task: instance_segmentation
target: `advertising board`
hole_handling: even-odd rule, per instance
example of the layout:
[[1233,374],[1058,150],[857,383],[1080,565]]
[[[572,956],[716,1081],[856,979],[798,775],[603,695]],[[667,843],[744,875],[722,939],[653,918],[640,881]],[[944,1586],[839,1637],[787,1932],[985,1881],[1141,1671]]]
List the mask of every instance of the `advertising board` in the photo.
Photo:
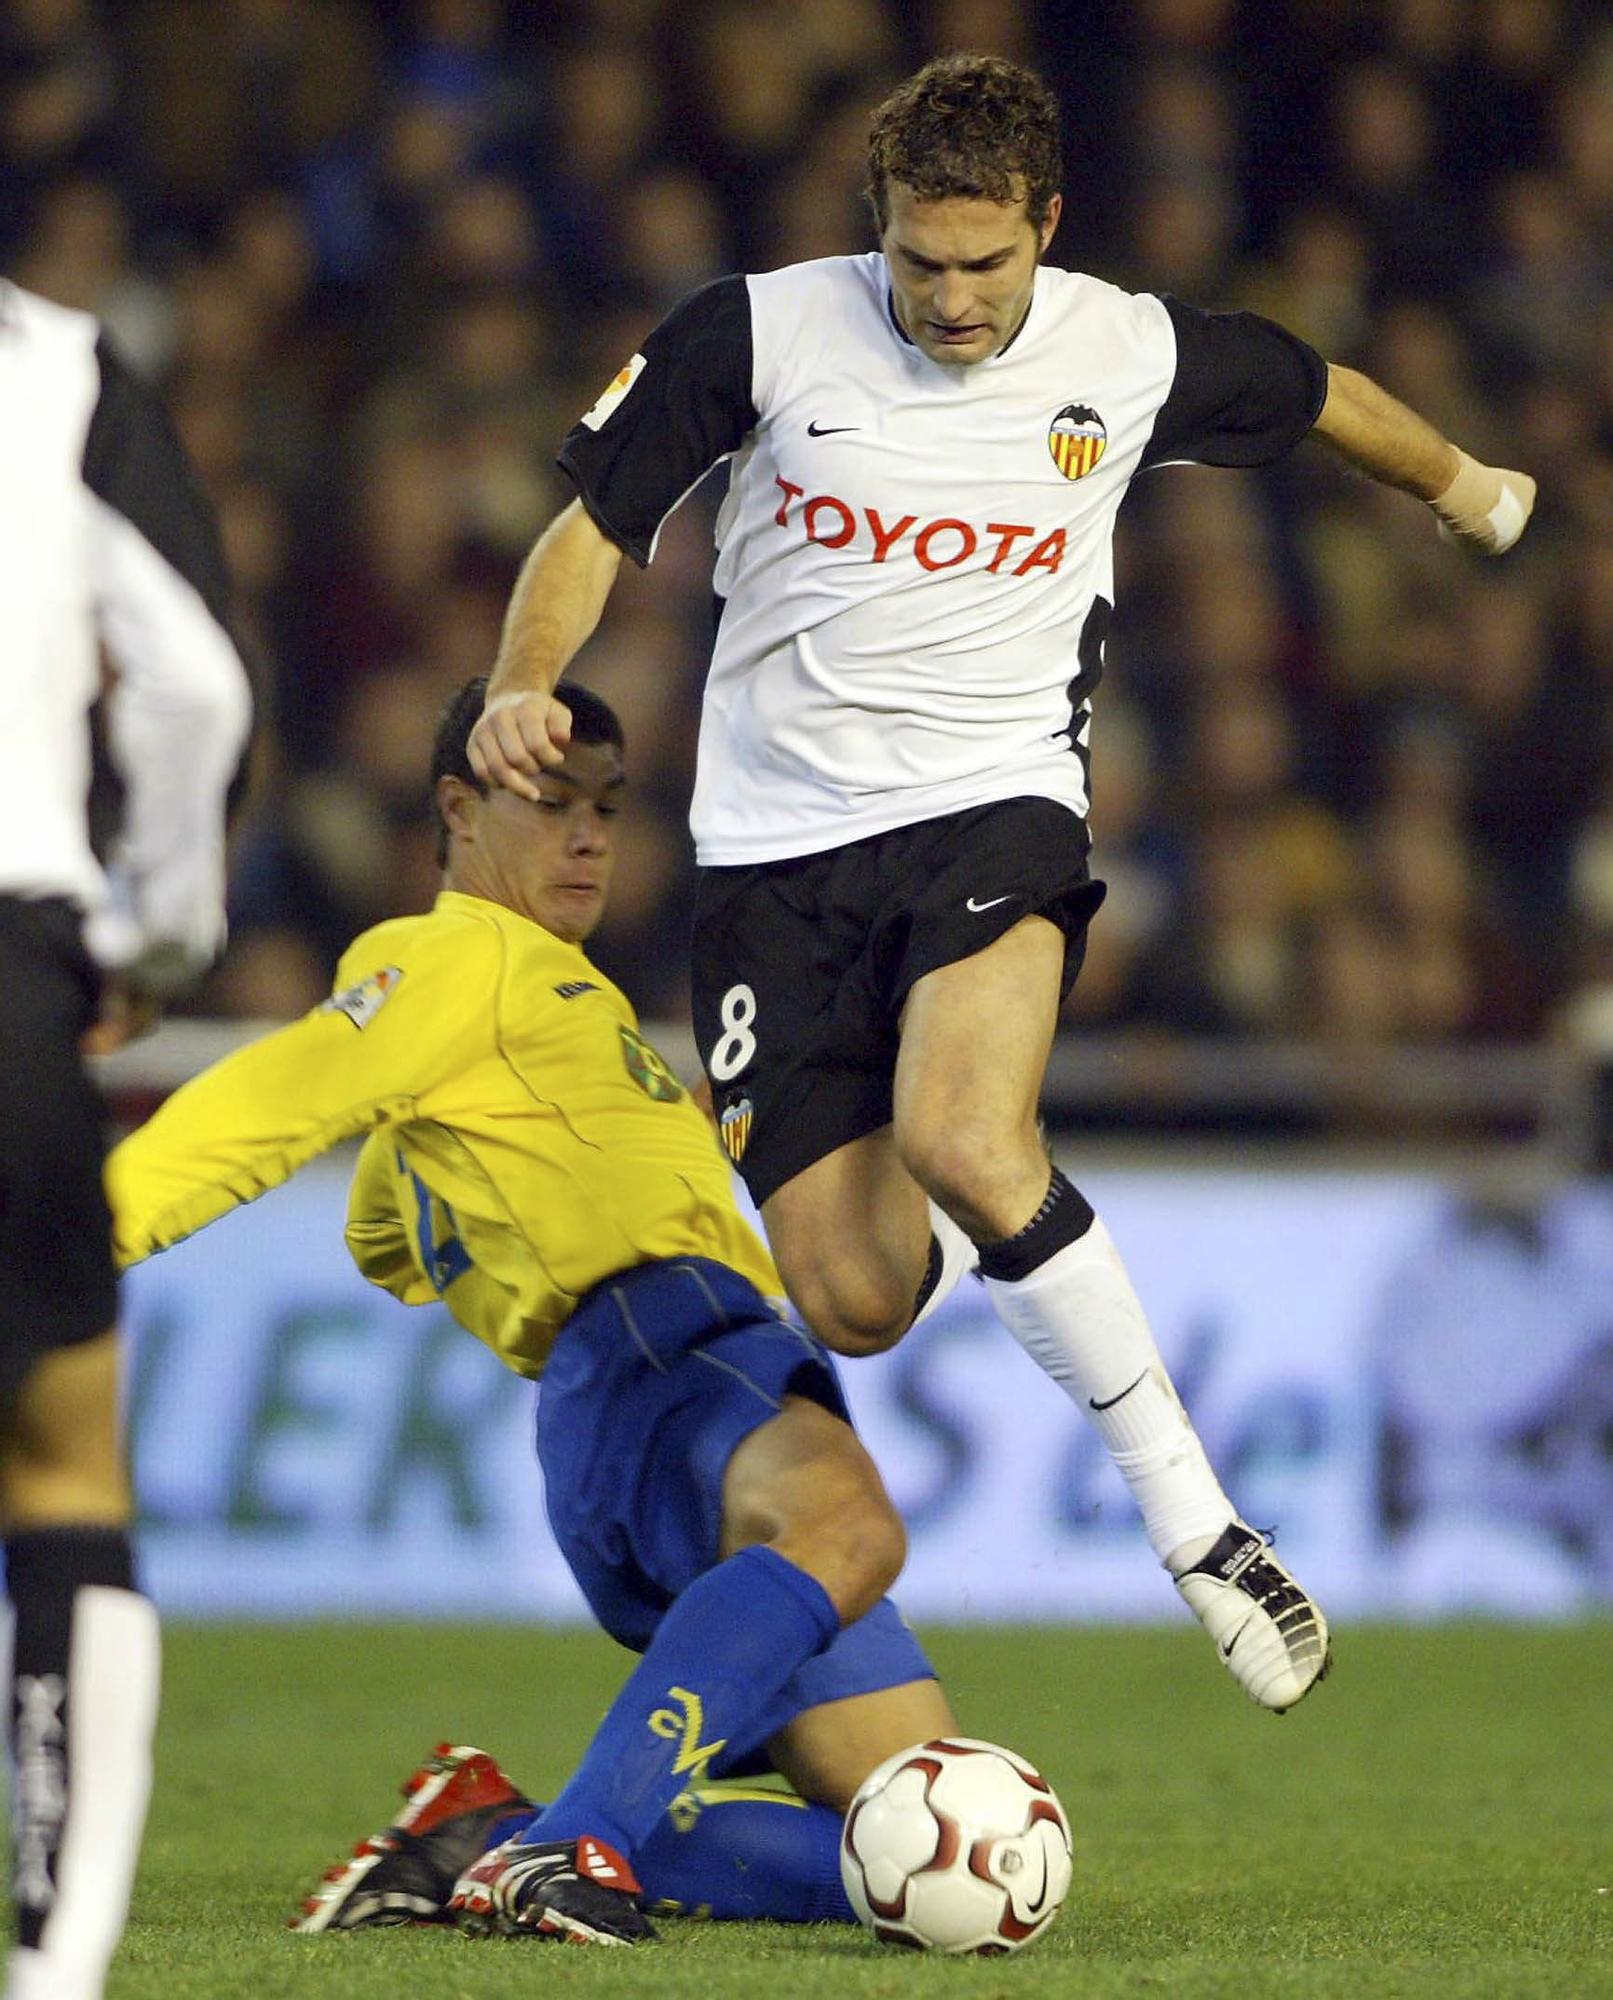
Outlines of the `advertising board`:
[[[1080,1174],[1124,1251],[1175,1378],[1245,1518],[1278,1529],[1285,1558],[1336,1615],[1567,1614],[1613,1600],[1613,1198],[1602,1186],[1569,1187],[1530,1209],[1490,1208],[1437,1179],[1385,1174],[1133,1171]],[[407,1309],[358,1279],[341,1245],[346,1163],[333,1160],[130,1274],[131,1406],[147,1577],[165,1610],[181,1615],[583,1617],[582,1603],[549,1538],[530,1440],[534,1394],[437,1308]],[[935,1318],[888,1355],[844,1367],[857,1420],[910,1527],[910,1559],[898,1597],[922,1621],[1152,1619],[1178,1610],[1094,1432],[1000,1329],[973,1278]]]

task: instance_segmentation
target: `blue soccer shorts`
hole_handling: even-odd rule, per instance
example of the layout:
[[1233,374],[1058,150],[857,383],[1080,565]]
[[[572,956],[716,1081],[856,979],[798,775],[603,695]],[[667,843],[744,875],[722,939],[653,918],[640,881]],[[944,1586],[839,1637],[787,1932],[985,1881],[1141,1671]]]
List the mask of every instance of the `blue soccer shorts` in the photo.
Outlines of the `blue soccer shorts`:
[[[558,1545],[600,1625],[623,1645],[642,1653],[674,1598],[720,1559],[722,1483],[731,1454],[748,1435],[779,1412],[786,1394],[808,1397],[849,1423],[850,1417],[830,1354],[806,1332],[787,1323],[749,1282],[715,1261],[688,1259],[641,1266],[595,1289],[566,1324],[547,1363],[539,1394],[536,1439],[549,1517]],[[796,1714],[827,1702],[934,1677],[934,1669],[888,1598],[801,1668],[745,1743],[732,1743],[714,1773],[754,1760],[754,1752]]]

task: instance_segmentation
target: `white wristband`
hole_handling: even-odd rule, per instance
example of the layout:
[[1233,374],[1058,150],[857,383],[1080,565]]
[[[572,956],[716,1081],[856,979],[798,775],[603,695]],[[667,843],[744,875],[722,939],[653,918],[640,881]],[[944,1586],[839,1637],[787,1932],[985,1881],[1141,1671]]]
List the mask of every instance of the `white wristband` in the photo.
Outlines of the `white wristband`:
[[1533,509],[1537,483],[1525,473],[1488,467],[1459,451],[1459,470],[1447,489],[1428,503],[1455,533],[1494,554],[1505,553],[1518,541]]

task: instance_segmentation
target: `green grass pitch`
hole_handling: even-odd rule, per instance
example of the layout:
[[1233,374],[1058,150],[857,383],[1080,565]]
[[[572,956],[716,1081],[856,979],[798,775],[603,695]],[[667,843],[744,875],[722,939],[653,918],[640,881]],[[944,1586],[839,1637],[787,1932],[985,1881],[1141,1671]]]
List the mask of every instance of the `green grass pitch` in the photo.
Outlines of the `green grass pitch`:
[[1075,1887],[1054,1932],[1018,1957],[997,1961],[938,1961],[880,1948],[852,1928],[665,1924],[662,1943],[625,1952],[460,1937],[427,1929],[304,1939],[280,1926],[323,1867],[389,1818],[399,1781],[438,1736],[484,1744],[538,1792],[561,1780],[628,1661],[595,1634],[430,1627],[177,1627],[168,1632],[159,1779],[129,1931],[108,1990],[112,2000],[512,2000],[523,1994],[878,2000],[923,1996],[1364,1996],[1613,1996],[1613,1624],[1559,1628],[1345,1629],[1333,1679],[1289,1718],[1267,1717],[1239,1696],[1194,1630],[940,1632],[927,1635],[966,1730],[1014,1746],[1042,1765],[1065,1801],[1077,1839]]

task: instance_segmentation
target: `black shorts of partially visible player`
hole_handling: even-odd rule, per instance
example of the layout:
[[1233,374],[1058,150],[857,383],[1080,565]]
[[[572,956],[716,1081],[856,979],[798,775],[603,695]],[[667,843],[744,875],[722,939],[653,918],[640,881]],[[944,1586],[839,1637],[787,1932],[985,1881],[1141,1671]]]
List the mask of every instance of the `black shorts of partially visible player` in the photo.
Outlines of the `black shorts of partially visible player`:
[[66,902],[0,897],[0,1397],[15,1393],[43,1353],[101,1334],[115,1322],[116,1298],[110,1216],[103,1188],[104,1118],[102,1102],[79,1053],[79,1037],[96,1016],[100,979],[81,942],[79,916]]
[[691,955],[695,1038],[712,1087],[723,1141],[758,1205],[817,1159],[891,1122],[901,1009],[913,985],[926,974],[984,949],[1029,913],[1047,917],[1066,935],[1062,994],[1072,988],[1084,955],[1086,930],[1106,891],[1088,872],[1089,835],[1078,815],[1051,800],[1014,799],[918,823],[809,856],[748,866],[704,869],[698,884]]

